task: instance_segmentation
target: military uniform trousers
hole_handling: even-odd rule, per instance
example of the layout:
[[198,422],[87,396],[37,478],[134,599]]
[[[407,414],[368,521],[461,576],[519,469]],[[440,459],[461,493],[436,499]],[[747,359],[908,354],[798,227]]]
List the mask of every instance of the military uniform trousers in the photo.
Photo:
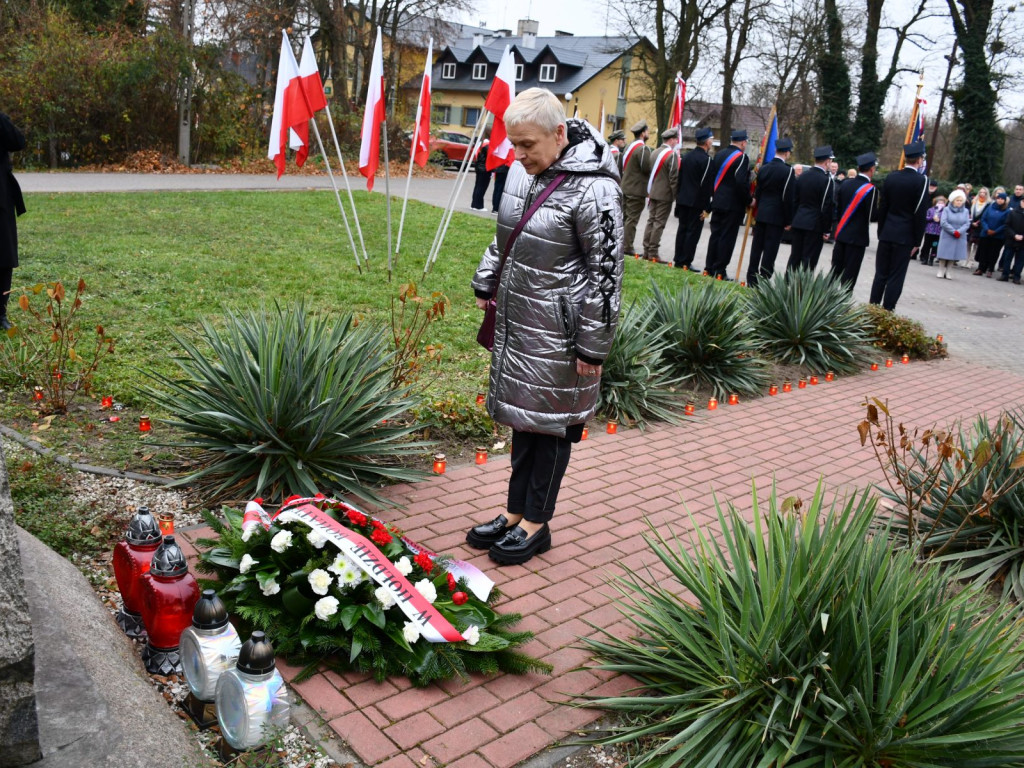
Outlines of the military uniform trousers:
[[675,212],[679,221],[675,241],[674,266],[680,268],[693,269],[693,262],[703,227],[702,209],[698,207],[677,206]]
[[790,258],[787,264],[787,271],[791,271],[799,267],[812,271],[816,269],[824,243],[824,232],[813,230],[804,230],[793,228],[791,231],[792,241]]
[[750,258],[746,275],[747,284],[752,287],[757,285],[758,279],[763,278],[768,279],[774,274],[774,267],[780,245],[784,226],[759,222],[754,225]]
[[648,218],[643,237],[643,249],[644,257],[648,259],[659,259],[659,253],[660,243],[667,221],[672,209],[673,201],[663,201],[650,199],[648,205]]
[[844,243],[837,241],[833,246],[831,265],[831,272],[835,278],[841,280],[851,292],[858,278],[866,247],[862,246]]
[[878,241],[875,263],[875,273],[870,293],[869,301],[873,304],[881,304],[886,310],[893,311],[900,297],[908,267],[913,246],[893,243],[885,241]]
[[637,226],[645,205],[647,198],[638,196],[623,195],[624,248],[624,254],[628,256],[635,253],[634,246],[634,242]]
[[705,268],[709,275],[726,277],[726,270],[730,262],[737,237],[738,231],[745,212],[741,210],[720,210],[713,210],[711,222],[711,231]]

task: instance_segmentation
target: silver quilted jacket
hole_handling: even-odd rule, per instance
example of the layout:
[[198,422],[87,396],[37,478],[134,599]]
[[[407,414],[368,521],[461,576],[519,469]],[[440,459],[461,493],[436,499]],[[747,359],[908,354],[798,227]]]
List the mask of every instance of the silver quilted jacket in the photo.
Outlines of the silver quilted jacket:
[[527,223],[513,245],[497,290],[497,310],[487,406],[493,420],[522,431],[565,436],[567,426],[584,423],[595,411],[600,377],[580,377],[576,371],[577,358],[599,365],[609,352],[619,314],[623,258],[623,225],[618,172],[612,155],[602,138],[583,120],[569,120],[569,145],[553,165],[534,178],[517,162],[510,169],[500,206],[496,237],[484,254],[471,284],[478,297],[494,296],[502,254],[511,231],[540,192],[563,170],[569,175]]

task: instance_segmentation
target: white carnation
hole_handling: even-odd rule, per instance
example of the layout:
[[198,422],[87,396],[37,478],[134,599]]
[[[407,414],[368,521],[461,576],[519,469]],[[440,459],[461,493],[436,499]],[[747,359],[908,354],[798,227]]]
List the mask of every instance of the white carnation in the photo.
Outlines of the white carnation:
[[322,598],[315,603],[314,609],[316,617],[322,620],[326,620],[338,611],[339,601],[333,597],[329,596]]
[[462,632],[463,639],[470,645],[475,645],[479,642],[480,636],[480,632],[478,626],[472,625]]
[[384,609],[387,609],[394,605],[396,602],[393,592],[387,587],[381,586],[376,589],[374,593],[375,597],[381,604]]
[[393,563],[395,567],[403,576],[408,576],[412,571],[414,567],[407,556],[404,556]]
[[253,558],[248,554],[244,554],[240,562],[239,567],[240,573],[244,574],[248,572],[252,566],[258,564],[258,561]]
[[437,597],[436,589],[433,583],[427,579],[422,579],[413,586],[429,603],[433,603]]
[[280,592],[280,585],[274,580],[269,580],[262,585],[262,593],[266,596],[271,596]]
[[273,550],[277,552],[282,553],[291,546],[293,536],[291,532],[287,531],[279,531],[273,538],[270,545]]
[[403,629],[403,636],[406,641],[411,644],[416,642],[420,638],[421,634],[419,626],[412,622],[405,622]]
[[308,574],[308,581],[312,590],[319,595],[326,595],[333,581],[329,573],[322,569],[316,569]]
[[307,539],[311,545],[318,549],[322,549],[327,542],[327,538],[322,534],[315,530],[311,530],[307,535]]
[[301,518],[295,513],[291,511],[285,511],[276,516],[274,522],[278,524],[284,524],[299,521],[301,522]]

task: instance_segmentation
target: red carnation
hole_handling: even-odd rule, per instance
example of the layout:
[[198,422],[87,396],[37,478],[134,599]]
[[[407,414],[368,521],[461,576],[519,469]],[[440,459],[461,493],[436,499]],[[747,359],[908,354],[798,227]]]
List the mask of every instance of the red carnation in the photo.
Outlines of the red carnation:
[[353,525],[365,526],[367,522],[366,516],[354,509],[350,509],[347,514],[349,520]]
[[378,545],[386,545],[392,541],[392,537],[386,530],[380,529],[375,529],[371,535],[371,540]]
[[425,553],[421,552],[414,557],[415,564],[428,573],[432,571],[434,564],[430,557]]
[[447,573],[447,582],[449,590],[453,592],[457,589],[457,581],[451,573]]
[[460,592],[455,592],[452,596],[452,600],[454,604],[460,606],[466,603],[469,598],[467,593],[463,591],[458,591]]
[[299,496],[301,495],[295,494],[284,499],[282,506],[287,506],[292,502],[303,497]]
[[316,493],[313,498],[316,500],[322,500],[326,499],[326,496],[322,493]]
[[261,497],[257,497],[253,499],[253,502],[261,505],[264,503],[264,499]]

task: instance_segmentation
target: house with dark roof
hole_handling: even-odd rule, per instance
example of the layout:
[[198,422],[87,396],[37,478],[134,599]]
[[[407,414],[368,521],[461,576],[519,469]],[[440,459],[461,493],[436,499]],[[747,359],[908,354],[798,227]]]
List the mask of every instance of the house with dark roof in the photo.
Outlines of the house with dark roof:
[[[564,100],[567,116],[578,115],[600,129],[604,135],[645,118],[654,125],[654,104],[640,70],[634,66],[634,58],[644,49],[653,53],[654,46],[645,38],[577,36],[562,31],[549,38],[537,36],[538,24],[535,20],[521,20],[515,37],[510,30],[482,31],[462,37],[440,50],[432,71],[432,91],[433,123],[442,130],[471,133],[481,115],[484,103],[505,48],[510,47],[516,63],[516,92],[533,87],[547,88]],[[419,78],[406,85],[414,100],[419,87]]]

